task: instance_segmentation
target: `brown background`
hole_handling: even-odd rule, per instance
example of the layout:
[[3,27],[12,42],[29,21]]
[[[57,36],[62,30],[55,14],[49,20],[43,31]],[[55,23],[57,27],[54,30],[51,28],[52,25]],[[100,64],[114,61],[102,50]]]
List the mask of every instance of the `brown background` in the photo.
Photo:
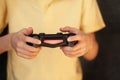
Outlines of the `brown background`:
[[120,0],[98,0],[99,5],[102,12],[102,14],[104,18],[104,20],[106,24],[106,28],[101,31],[97,32],[96,36],[100,46],[99,54],[96,59],[90,62],[88,62],[83,59],[82,60],[84,75],[84,80],[120,80]]

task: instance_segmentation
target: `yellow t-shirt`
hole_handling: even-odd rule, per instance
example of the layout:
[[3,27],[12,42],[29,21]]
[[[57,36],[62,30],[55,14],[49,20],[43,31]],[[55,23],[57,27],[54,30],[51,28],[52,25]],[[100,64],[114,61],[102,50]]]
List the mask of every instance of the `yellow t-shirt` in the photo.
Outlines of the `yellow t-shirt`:
[[[0,21],[0,30],[3,30],[4,27],[7,22],[9,25],[9,31],[10,33],[18,31],[26,27],[33,27],[34,33],[39,33],[43,32],[48,34],[51,33],[55,33],[59,32],[59,27],[69,26],[80,29],[81,30],[87,33],[93,32],[97,31],[101,29],[105,26],[100,13],[99,10],[96,0],[27,0],[0,0],[0,16],[1,14]],[[13,50],[9,51],[8,58],[8,80],[81,80],[82,78],[82,72],[78,58],[70,58],[65,56],[62,51],[58,48],[52,48],[43,47],[42,49],[36,58],[30,60],[24,59],[16,55],[15,51]]]

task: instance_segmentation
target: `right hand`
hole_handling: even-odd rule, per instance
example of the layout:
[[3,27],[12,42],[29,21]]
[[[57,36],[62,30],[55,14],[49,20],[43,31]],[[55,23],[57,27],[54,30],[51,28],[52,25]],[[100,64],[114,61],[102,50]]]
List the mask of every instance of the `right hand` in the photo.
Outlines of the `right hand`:
[[36,48],[32,46],[30,46],[27,44],[25,43],[27,42],[35,44],[41,44],[40,40],[36,39],[33,38],[28,36],[29,35],[33,33],[33,29],[30,27],[28,28],[26,28],[19,31],[20,32],[13,33],[13,36],[11,38],[11,47],[15,50],[17,55],[24,58],[29,59],[33,58],[33,57],[37,56],[37,55],[39,52],[41,48],[41,47]]

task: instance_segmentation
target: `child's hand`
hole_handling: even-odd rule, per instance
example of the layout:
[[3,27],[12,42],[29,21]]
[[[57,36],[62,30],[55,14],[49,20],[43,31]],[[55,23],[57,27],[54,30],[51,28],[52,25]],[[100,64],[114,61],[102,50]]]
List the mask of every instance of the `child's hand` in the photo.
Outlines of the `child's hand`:
[[40,40],[35,39],[27,36],[30,34],[32,34],[33,30],[31,27],[30,28],[24,29],[23,29],[20,31],[12,34],[14,35],[11,37],[11,45],[12,47],[16,52],[18,56],[28,59],[30,59],[36,56],[40,50],[40,48],[35,48],[26,44],[26,42],[28,42],[36,44],[40,44],[41,43]]
[[88,52],[92,47],[92,42],[93,44],[91,37],[90,38],[91,35],[90,34],[86,34],[82,32],[78,29],[77,29],[70,27],[66,27],[59,29],[63,32],[75,33],[77,35],[73,36],[70,36],[68,39],[68,41],[78,41],[78,42],[75,46],[71,47],[68,46],[62,47],[61,48],[65,55],[71,57],[79,57],[85,55],[87,52],[88,54]]

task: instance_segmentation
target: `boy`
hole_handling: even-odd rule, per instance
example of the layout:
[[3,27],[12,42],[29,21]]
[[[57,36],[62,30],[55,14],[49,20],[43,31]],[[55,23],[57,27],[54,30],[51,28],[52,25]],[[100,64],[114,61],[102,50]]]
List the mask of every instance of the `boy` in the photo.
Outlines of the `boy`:
[[[98,50],[98,45],[95,38],[94,33],[94,32],[99,30],[103,28],[105,26],[98,8],[96,0],[28,0],[30,1],[24,0],[1,0],[0,7],[0,28],[1,32],[7,22],[9,25],[9,34],[5,36],[0,38],[0,44],[3,46],[0,46],[0,52],[9,51],[8,56],[8,80],[82,80],[82,73],[78,59],[78,57],[83,56],[88,60],[91,60],[95,58],[97,54]],[[55,33],[60,32],[58,31],[65,32],[74,33],[77,35],[73,36],[72,36],[67,39],[69,41],[76,41],[77,39],[78,43],[75,46],[71,47],[67,46],[63,47],[51,48],[41,46],[37,48],[27,45],[26,42],[28,42],[36,44],[41,44],[41,41],[27,36],[33,33],[33,29],[35,33],[39,33],[43,32],[48,34]],[[53,43],[54,42],[48,41],[49,43]]]

